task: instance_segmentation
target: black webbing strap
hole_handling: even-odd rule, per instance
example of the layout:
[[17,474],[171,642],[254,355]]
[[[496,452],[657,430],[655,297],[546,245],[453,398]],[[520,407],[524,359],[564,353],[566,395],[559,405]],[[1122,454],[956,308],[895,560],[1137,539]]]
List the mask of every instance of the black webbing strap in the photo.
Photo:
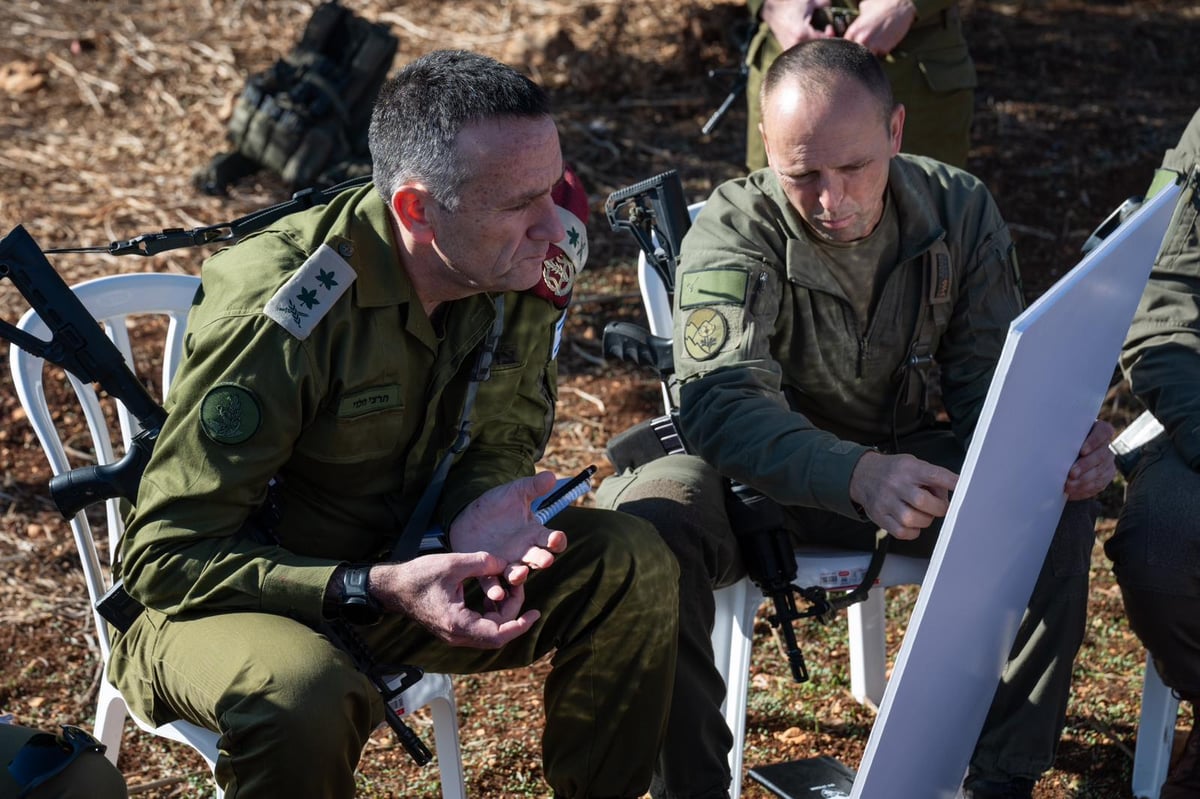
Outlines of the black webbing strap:
[[108,245],[49,249],[43,251],[49,254],[82,253],[105,253],[111,255],[131,255],[150,256],[169,250],[234,240],[264,228],[290,214],[327,203],[342,191],[365,185],[372,179],[367,175],[348,180],[323,190],[309,188],[296,192],[291,199],[253,212],[227,223],[186,229],[166,229],[160,232],[143,234],[127,240],[112,242]]
[[496,348],[503,328],[504,295],[497,295],[494,302],[495,320],[480,350],[469,382],[459,423],[456,440],[441,458],[417,505],[393,548],[389,559],[393,561],[404,561],[413,557],[418,550],[421,540],[428,529],[434,509],[440,497],[449,470],[456,457],[466,450],[470,442],[472,421],[470,417],[480,385],[489,378]]

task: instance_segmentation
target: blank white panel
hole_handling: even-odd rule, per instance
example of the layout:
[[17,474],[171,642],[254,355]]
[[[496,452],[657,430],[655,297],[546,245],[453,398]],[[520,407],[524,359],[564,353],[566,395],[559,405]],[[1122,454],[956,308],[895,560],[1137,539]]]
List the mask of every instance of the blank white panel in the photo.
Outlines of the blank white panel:
[[1174,185],[1150,201],[1013,322],[955,492],[855,782],[851,799],[952,799],[958,791],[1012,643],[1065,502],[1062,485],[1106,393],[1120,349],[1181,189]]

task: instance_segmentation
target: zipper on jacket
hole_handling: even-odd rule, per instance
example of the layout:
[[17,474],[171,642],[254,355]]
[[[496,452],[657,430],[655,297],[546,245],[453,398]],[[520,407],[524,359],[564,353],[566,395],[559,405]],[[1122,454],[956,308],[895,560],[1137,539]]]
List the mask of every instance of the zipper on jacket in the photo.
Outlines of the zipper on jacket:
[[754,285],[751,290],[750,297],[750,301],[748,305],[752,312],[756,312],[756,306],[758,297],[762,289],[764,289],[769,278],[768,274],[765,270],[759,272]]

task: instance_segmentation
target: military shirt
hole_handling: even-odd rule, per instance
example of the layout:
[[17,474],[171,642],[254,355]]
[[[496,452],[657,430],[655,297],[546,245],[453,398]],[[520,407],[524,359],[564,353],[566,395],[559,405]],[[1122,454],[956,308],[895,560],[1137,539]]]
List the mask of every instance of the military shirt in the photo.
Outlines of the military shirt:
[[[288,217],[208,259],[188,322],[183,359],[166,403],[169,413],[146,471],[122,547],[122,575],[131,594],[147,606],[170,614],[243,610],[283,613],[311,622],[319,621],[326,584],[338,563],[373,560],[388,552],[421,497],[440,458],[455,440],[476,353],[495,320],[493,297],[478,295],[443,305],[436,327],[426,315],[396,254],[386,206],[372,185],[338,194],[329,204]],[[562,312],[533,294],[504,294],[505,323],[488,380],[480,386],[472,415],[472,442],[450,471],[435,520],[447,525],[463,507],[487,489],[531,473],[551,430],[555,399],[554,327]],[[281,515],[270,536],[246,524],[263,503],[271,479],[278,477]]]
[[[940,366],[944,404],[956,434],[965,442],[974,428],[1010,324],[1023,308],[1012,239],[988,190],[970,174],[927,158],[901,155],[891,159],[888,188],[899,219],[900,238],[896,265],[889,271],[862,336],[852,308],[770,168],[724,184],[714,192],[683,239],[676,283],[673,333],[682,433],[690,448],[724,474],[759,489],[782,504],[818,507],[857,517],[849,496],[849,476],[864,451],[927,425],[918,408],[898,402],[899,379],[915,341],[923,338]],[[945,312],[934,313],[933,297]]]
[[[1200,217],[1198,211],[1197,176],[1193,176],[1182,192],[1123,347],[1121,365],[1134,393],[1143,401],[1165,428],[1183,459],[1194,469],[1200,468]],[[1199,110],[1191,119],[1177,147],[1169,149],[1164,156],[1161,169],[1186,174],[1200,165],[1200,114]]]

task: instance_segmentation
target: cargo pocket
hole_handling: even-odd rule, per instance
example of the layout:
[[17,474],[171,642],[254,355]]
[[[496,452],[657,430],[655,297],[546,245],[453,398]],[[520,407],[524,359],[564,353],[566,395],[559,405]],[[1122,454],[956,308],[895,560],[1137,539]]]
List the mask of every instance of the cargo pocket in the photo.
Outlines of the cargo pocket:
[[918,68],[930,90],[941,93],[967,89],[974,89],[977,85],[977,75],[974,63],[965,47],[954,47],[916,54]]

